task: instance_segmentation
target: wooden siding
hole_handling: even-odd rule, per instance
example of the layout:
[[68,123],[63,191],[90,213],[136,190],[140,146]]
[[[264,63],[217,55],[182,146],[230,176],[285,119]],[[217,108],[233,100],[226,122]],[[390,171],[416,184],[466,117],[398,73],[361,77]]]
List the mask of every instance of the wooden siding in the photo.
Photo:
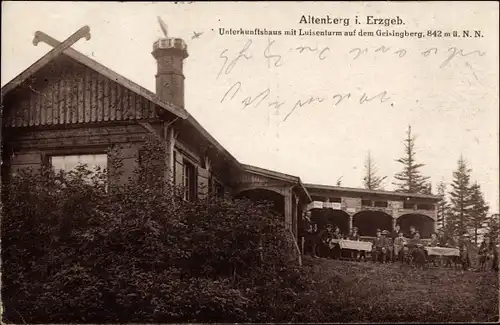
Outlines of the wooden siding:
[[46,129],[42,130],[24,129],[18,129],[19,131],[8,135],[5,139],[7,149],[8,148],[19,150],[44,150],[56,148],[72,148],[76,149],[85,147],[100,146],[108,146],[113,144],[134,143],[143,142],[148,133],[141,125],[110,125],[105,127],[101,126],[83,127],[70,127],[62,129]]
[[50,63],[40,71],[24,85],[19,87],[7,101],[7,107],[4,119],[5,126],[16,127],[45,126],[90,123],[108,121],[119,121],[157,118],[156,105],[142,96],[131,91],[106,77],[63,55]]

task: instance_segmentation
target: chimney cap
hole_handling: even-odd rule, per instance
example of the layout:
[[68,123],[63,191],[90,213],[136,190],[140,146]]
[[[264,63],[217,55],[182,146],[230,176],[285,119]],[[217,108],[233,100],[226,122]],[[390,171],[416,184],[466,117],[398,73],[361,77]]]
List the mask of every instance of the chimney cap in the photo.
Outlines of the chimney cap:
[[154,42],[153,47],[153,51],[164,49],[175,49],[187,52],[187,44],[180,38],[172,38],[168,37],[170,38],[161,38]]

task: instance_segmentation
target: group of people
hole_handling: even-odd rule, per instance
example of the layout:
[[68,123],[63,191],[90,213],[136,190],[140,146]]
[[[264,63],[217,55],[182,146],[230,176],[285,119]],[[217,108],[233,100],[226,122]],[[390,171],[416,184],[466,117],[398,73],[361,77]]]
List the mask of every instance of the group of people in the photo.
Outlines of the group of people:
[[[453,236],[449,238],[433,233],[429,242],[423,243],[419,230],[412,226],[407,237],[400,229],[400,225],[396,224],[393,231],[377,229],[376,236],[372,242],[371,258],[375,262],[407,262],[422,266],[429,262],[436,266],[442,262],[447,266],[462,266],[465,270],[471,267],[469,248],[470,243],[465,236]],[[339,227],[329,224],[323,229],[318,232],[318,226],[311,219],[311,212],[307,211],[303,218],[303,225],[301,235],[303,239],[303,248],[308,249],[313,257],[323,257],[339,259],[343,256],[356,260],[367,260],[367,252],[355,250],[342,250],[339,244],[339,240],[343,239],[359,241],[360,237],[357,227],[353,227],[350,233],[346,235],[342,234]],[[489,237],[484,240],[479,249],[479,268],[483,270],[490,269],[498,270],[498,252],[495,244]],[[436,256],[428,255],[425,246],[455,248],[459,250],[459,256],[440,258]]]

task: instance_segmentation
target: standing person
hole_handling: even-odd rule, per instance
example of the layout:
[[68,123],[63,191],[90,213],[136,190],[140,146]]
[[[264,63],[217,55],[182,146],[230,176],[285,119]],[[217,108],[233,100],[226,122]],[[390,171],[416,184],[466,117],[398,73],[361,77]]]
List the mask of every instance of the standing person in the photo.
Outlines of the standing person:
[[463,270],[468,270],[471,266],[470,259],[469,244],[468,239],[469,235],[465,232],[460,238],[459,243],[460,255],[460,259],[462,266]]
[[[348,240],[355,241],[359,241],[360,239],[360,238],[357,227],[353,227],[353,228],[349,236],[348,235]],[[360,252],[357,250],[349,250],[351,259],[359,260],[360,258]]]
[[401,229],[399,224],[396,224],[394,227],[393,231],[391,233],[391,237],[393,241],[397,238],[399,237],[399,232],[400,234]]
[[313,258],[317,258],[317,241],[316,237],[317,233],[317,225],[311,219],[311,211],[306,211],[302,219],[302,236],[303,240],[302,241],[304,244],[302,248],[303,252],[301,253],[305,254],[306,248],[307,247],[309,251],[310,249],[310,253]]
[[492,239],[493,249],[493,262],[492,269],[493,271],[498,272],[499,270],[499,258],[498,260],[499,252],[498,240]]
[[415,227],[414,226],[410,226],[410,233],[409,237],[410,239],[414,239],[414,236],[415,238],[417,232]]
[[489,263],[492,263],[494,258],[494,251],[496,248],[489,237],[485,237],[479,248],[479,270],[483,271],[490,268],[492,269],[493,265]]

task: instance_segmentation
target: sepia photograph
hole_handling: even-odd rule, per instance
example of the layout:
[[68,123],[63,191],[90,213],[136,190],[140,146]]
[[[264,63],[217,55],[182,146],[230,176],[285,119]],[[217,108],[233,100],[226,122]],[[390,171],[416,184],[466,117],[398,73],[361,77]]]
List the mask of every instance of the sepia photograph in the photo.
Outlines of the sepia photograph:
[[499,323],[500,192],[499,187],[499,3],[486,1],[384,2],[299,1],[283,2],[188,1],[164,2],[91,2],[6,1],[2,3],[0,144],[1,276],[1,321],[8,324],[111,323]]

